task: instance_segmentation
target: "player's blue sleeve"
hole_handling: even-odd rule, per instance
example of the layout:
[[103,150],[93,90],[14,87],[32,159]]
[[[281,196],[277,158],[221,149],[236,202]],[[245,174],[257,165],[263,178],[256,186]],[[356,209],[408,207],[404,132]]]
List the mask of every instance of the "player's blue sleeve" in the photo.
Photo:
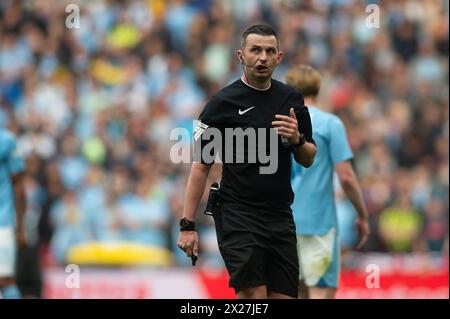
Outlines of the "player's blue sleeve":
[[16,143],[16,141],[13,137],[10,141],[10,148],[9,155],[7,158],[6,164],[8,169],[9,173],[11,176],[21,172],[25,170],[25,165],[23,157],[19,154]]
[[331,118],[329,125],[330,133],[329,137],[330,139],[329,147],[330,145],[330,152],[333,164],[336,164],[347,160],[351,160],[353,157],[353,153],[350,147],[347,137],[346,133],[345,128],[342,122],[336,115]]

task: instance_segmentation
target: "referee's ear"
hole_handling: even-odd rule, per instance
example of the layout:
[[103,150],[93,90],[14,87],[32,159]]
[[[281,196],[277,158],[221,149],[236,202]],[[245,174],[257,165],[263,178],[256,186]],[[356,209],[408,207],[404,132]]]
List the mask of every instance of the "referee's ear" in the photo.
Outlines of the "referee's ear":
[[242,58],[243,54],[243,51],[240,49],[238,49],[236,55],[238,59],[241,64],[243,63],[243,56]]
[[277,65],[281,63],[282,59],[284,54],[283,51],[278,51],[276,61]]

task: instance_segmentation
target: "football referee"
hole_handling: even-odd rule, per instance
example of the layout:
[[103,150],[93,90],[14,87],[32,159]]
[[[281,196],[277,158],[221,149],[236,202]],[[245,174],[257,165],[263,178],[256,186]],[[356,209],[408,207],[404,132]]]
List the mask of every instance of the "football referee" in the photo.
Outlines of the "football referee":
[[[260,159],[254,162],[248,160],[253,149],[247,146],[241,150],[233,147],[233,156],[243,153],[247,161],[223,161],[221,182],[219,196],[219,202],[214,212],[214,217],[219,248],[230,277],[230,287],[234,288],[239,298],[297,298],[299,268],[296,244],[296,231],[290,206],[294,196],[291,186],[291,154],[293,154],[296,162],[305,167],[312,166],[316,152],[316,148],[312,135],[311,120],[302,96],[297,90],[272,78],[272,74],[284,55],[279,47],[279,41],[276,33],[271,27],[264,25],[253,25],[242,33],[241,46],[237,53],[237,57],[242,65],[243,76],[213,96],[199,116],[199,123],[196,127],[195,138],[200,138],[212,128],[223,133],[230,128],[252,129],[259,131],[276,132],[277,146],[275,154],[277,169],[271,174],[262,174],[260,168],[264,165]],[[197,256],[199,239],[195,227],[195,214],[200,200],[203,195],[208,174],[212,163],[206,163],[203,159],[193,162],[186,189],[185,200],[177,245],[189,256]],[[257,151],[270,144],[266,141],[262,141],[258,135]],[[229,152],[229,141],[224,141],[222,154]]]

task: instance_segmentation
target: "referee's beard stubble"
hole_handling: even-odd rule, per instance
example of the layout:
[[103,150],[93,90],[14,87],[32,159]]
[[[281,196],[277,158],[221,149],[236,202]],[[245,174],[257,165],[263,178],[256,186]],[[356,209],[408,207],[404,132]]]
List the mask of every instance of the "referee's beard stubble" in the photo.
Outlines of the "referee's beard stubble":
[[[270,79],[275,68],[273,66],[273,68],[265,64],[261,64],[255,63],[255,65],[248,64],[245,62],[245,58],[242,56],[240,59],[243,70],[244,76],[246,81],[249,82],[248,72],[247,72],[245,68],[249,68],[253,70],[253,78],[254,77],[258,79],[262,82],[266,81]],[[255,74],[254,75],[255,71],[257,73],[263,74],[263,76]]]

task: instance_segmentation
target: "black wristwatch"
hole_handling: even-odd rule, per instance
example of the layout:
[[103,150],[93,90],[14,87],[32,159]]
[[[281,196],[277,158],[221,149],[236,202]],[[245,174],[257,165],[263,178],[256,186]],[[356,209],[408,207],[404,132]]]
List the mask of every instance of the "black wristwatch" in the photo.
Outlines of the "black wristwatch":
[[188,219],[188,218],[185,217],[181,219],[179,223],[181,232],[186,231],[195,231],[195,222]]
[[299,147],[303,146],[306,142],[306,140],[304,136],[305,135],[300,133],[299,136],[300,136],[299,141],[299,143],[297,144],[292,144],[293,147]]

